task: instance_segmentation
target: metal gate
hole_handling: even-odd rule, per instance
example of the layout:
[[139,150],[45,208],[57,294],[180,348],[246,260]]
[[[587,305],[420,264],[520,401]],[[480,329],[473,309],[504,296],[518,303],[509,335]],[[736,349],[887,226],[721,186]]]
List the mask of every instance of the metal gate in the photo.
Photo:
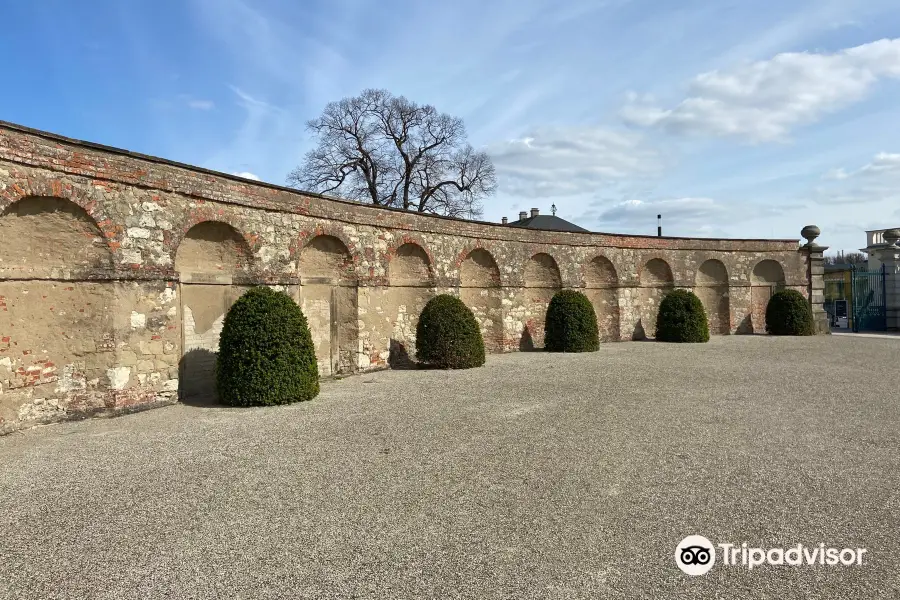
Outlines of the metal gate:
[[858,269],[854,266],[851,270],[852,302],[852,328],[853,332],[866,331],[886,331],[886,295],[885,278],[886,270],[883,264],[881,269],[876,271],[869,271]]

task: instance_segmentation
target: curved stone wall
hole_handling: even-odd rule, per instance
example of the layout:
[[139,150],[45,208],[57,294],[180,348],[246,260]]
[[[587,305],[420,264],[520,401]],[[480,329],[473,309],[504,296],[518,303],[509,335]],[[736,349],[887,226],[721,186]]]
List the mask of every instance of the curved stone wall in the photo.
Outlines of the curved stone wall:
[[582,288],[594,304],[604,342],[652,337],[659,300],[674,287],[696,289],[710,314],[714,334],[764,331],[764,305],[773,290],[786,286],[810,293],[809,254],[794,240],[717,240],[538,231],[389,210],[321,197],[0,123],[0,430],[87,412],[108,412],[208,394],[222,319],[227,308],[249,285],[268,284],[287,291],[301,305],[310,322],[321,372],[325,375],[404,365],[415,359],[416,318],[429,297],[438,293],[456,293],[471,307],[481,325],[489,352],[541,348],[543,341],[543,312],[556,289]]

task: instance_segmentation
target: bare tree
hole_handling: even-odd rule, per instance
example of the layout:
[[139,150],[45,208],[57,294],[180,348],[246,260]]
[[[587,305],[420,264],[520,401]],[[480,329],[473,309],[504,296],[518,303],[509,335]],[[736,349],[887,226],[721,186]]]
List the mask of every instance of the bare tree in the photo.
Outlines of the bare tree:
[[294,187],[325,193],[335,193],[345,198],[378,205],[456,217],[475,218],[482,214],[482,199],[491,195],[496,189],[495,171],[489,155],[468,145],[463,120],[439,112],[431,105],[421,106],[402,97],[395,97],[385,90],[367,89],[358,96],[327,104],[321,117],[307,122],[307,128],[317,139],[317,146],[307,154],[303,163],[288,175],[288,184]]
[[863,252],[856,252],[844,253],[842,252],[835,255],[828,255],[824,257],[825,264],[830,265],[842,264],[861,265],[866,263],[868,258]]

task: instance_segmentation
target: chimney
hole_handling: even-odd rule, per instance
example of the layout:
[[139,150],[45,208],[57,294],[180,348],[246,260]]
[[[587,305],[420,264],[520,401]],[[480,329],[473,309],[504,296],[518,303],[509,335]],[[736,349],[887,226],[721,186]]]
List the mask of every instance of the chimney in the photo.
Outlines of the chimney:
[[503,225],[505,225],[509,222],[508,221],[507,217],[502,217],[502,221],[501,221]]
[[662,236],[661,218],[661,214],[657,214],[658,225],[657,232],[657,236],[660,237]]
[[531,216],[532,218],[538,216],[539,214],[539,209],[537,208],[531,208]]
[[519,216],[519,220],[525,220],[527,217],[527,212],[525,211],[520,211]]

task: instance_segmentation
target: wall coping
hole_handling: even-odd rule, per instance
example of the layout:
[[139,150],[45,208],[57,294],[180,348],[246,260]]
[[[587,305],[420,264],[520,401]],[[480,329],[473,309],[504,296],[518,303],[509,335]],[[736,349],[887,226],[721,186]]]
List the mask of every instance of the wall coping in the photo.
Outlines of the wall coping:
[[[535,230],[483,221],[469,220],[439,215],[412,212],[397,208],[376,206],[266,182],[250,180],[234,175],[106,145],[75,139],[13,123],[0,120],[0,160],[127,185],[187,195],[211,201],[242,205],[263,210],[305,214],[309,216],[363,225],[401,229],[538,244],[562,244],[574,246],[623,247],[639,249],[660,247],[652,242],[676,242],[666,247],[683,250],[762,251],[781,252],[799,250],[799,239],[728,238],[715,238],[543,230]],[[133,169],[131,178],[84,168],[90,164],[80,159],[75,166],[59,160],[33,154],[26,156],[5,152],[15,147],[7,141],[16,137],[10,134],[34,137],[61,145],[92,151],[98,155],[119,156],[138,164],[158,165],[179,170],[191,175],[207,176],[197,180],[209,186],[209,176],[226,188],[218,192],[233,192],[239,198],[230,198],[204,191],[182,189],[164,179],[147,177],[152,173],[146,169]],[[324,214],[327,204],[338,205],[353,214],[340,217]],[[747,245],[751,247],[695,248],[690,242],[705,244],[724,244]],[[410,223],[386,224],[384,219],[387,215],[411,219]],[[248,198],[240,192],[257,189],[271,198]],[[485,228],[483,232],[454,232],[452,227],[468,227]],[[240,188],[229,184],[240,184]]]

